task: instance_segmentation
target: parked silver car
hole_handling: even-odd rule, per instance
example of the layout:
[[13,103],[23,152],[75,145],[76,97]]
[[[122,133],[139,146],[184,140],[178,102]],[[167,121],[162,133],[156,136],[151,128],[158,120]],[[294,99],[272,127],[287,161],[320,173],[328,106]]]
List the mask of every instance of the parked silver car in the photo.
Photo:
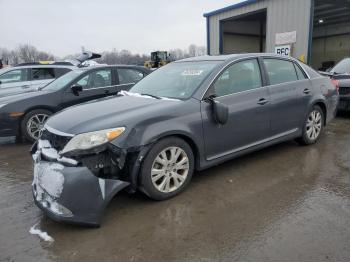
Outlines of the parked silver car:
[[43,87],[57,78],[72,70],[75,66],[69,63],[66,65],[42,65],[38,63],[31,63],[33,64],[18,65],[20,66],[10,67],[0,70],[0,97],[5,96],[37,90],[42,87]]
[[43,63],[39,62],[27,63],[20,64],[16,66],[12,67],[8,67],[0,70],[0,97],[36,91],[45,86],[59,77],[69,72],[75,68],[82,66],[84,62],[86,62],[89,60],[101,57],[101,55],[90,52],[84,52],[78,57],[65,62]]

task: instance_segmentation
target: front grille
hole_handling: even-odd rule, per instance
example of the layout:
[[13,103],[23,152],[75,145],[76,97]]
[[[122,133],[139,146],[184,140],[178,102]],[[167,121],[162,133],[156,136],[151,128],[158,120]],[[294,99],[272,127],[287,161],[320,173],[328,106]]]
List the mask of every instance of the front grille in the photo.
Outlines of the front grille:
[[53,148],[57,150],[58,152],[62,150],[69,141],[71,138],[72,137],[64,136],[57,135],[53,133],[52,133],[45,129],[42,133],[41,140],[48,140]]
[[340,87],[339,90],[339,94],[342,95],[349,95],[350,93],[350,87]]

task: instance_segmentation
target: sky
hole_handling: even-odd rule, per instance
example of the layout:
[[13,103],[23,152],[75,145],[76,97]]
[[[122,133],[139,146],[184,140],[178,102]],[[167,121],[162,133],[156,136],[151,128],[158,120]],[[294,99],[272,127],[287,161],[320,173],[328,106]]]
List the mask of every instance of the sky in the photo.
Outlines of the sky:
[[133,53],[146,54],[156,50],[166,50],[178,48],[185,49],[191,44],[206,46],[206,21],[202,14],[242,1],[238,0],[175,0],[171,1],[165,0],[86,0],[0,0],[0,47],[13,49],[20,44],[32,44],[40,50],[49,52],[57,56],[63,56],[78,53],[82,50],[82,46],[87,50],[96,52],[126,49]]

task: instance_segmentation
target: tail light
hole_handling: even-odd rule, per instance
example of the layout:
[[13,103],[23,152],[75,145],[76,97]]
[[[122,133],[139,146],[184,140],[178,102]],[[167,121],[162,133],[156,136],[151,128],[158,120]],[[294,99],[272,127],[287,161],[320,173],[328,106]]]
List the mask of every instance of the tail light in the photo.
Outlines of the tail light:
[[331,79],[331,81],[337,91],[339,92],[339,85],[340,85],[339,81],[335,79]]

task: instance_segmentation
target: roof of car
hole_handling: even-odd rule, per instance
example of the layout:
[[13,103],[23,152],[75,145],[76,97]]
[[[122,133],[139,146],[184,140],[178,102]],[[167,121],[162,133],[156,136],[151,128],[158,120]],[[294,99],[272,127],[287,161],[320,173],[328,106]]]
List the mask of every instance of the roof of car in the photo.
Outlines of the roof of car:
[[[127,68],[137,68],[142,69],[145,71],[149,71],[149,69],[143,66],[133,65],[109,65],[100,64],[96,65],[83,67],[78,67],[73,65],[69,66],[59,65],[30,65],[20,66],[21,70],[23,68],[39,68],[37,67],[46,68],[67,68],[75,71],[76,70],[84,71],[89,70],[90,70],[101,67],[106,68],[122,67]],[[8,67],[0,69],[0,74],[13,70],[20,68],[15,66],[13,67]]]
[[18,65],[11,67],[6,68],[8,69],[25,68],[70,68],[75,67],[75,66],[71,64],[70,65],[66,65],[50,64],[31,64],[25,65],[25,64],[23,65]]
[[292,60],[295,58],[283,56],[272,53],[240,53],[240,54],[220,55],[211,56],[211,55],[200,56],[188,58],[176,61],[177,62],[187,62],[206,61],[228,61],[237,59],[242,58],[258,57],[265,56],[280,58],[288,58]]
[[84,67],[77,67],[72,70],[91,70],[97,68],[115,68],[119,67],[130,68],[138,68],[148,70],[147,68],[143,66],[133,65],[111,65],[101,64],[97,64],[99,65],[95,65]]

